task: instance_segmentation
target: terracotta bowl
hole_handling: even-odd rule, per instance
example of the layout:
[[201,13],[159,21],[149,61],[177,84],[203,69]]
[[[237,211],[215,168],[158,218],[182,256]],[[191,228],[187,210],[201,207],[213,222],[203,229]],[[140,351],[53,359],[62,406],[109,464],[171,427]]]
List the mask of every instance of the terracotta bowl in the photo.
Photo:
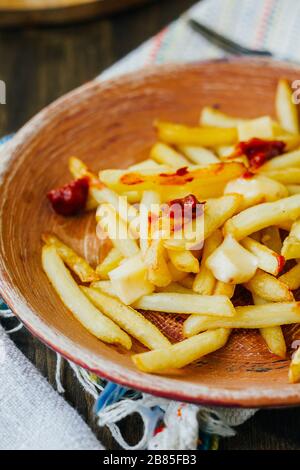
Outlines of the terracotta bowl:
[[[108,82],[93,81],[67,95],[42,111],[21,130],[2,152],[1,159],[0,216],[1,222],[0,247],[0,290],[4,298],[28,329],[42,341],[66,357],[101,376],[124,385],[169,398],[207,404],[255,407],[300,404],[300,385],[287,384],[288,362],[269,353],[257,332],[234,333],[227,347],[205,358],[200,362],[171,375],[148,375],[135,370],[129,354],[102,343],[86,331],[64,307],[50,285],[41,267],[41,233],[46,230],[55,232],[64,240],[95,263],[99,255],[98,243],[95,237],[93,215],[67,219],[55,215],[49,207],[45,195],[48,190],[70,180],[67,162],[71,155],[78,155],[93,169],[125,167],[145,158],[156,137],[151,123],[156,118],[196,124],[202,105],[218,105],[224,111],[243,117],[253,117],[265,114],[274,114],[274,94],[277,81],[281,76],[292,80],[300,78],[300,68],[288,64],[257,60],[210,61],[188,65],[155,68]],[[289,331],[289,342],[296,337],[297,327]]]

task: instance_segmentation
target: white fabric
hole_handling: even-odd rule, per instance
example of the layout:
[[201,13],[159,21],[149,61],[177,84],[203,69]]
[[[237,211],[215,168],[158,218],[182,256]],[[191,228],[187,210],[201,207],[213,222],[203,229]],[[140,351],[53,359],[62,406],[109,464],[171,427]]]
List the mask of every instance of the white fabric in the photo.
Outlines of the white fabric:
[[79,415],[48,383],[35,368],[16,347],[0,325],[0,450],[55,450],[101,450],[102,446]]

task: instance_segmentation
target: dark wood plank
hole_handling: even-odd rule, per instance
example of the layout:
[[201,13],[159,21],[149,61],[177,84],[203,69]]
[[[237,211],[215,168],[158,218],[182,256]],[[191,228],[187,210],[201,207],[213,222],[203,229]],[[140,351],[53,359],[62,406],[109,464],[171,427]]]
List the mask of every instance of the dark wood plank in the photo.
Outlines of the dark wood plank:
[[140,8],[117,15],[77,25],[52,28],[32,28],[0,31],[0,53],[1,61],[0,78],[7,83],[7,106],[0,106],[0,115],[1,133],[11,132],[16,130],[38,111],[55,99],[70,90],[95,77],[102,71],[150,37],[195,2],[191,0],[164,1],[160,0]]
[[237,433],[235,437],[224,439],[220,441],[220,448],[226,450],[231,450],[235,449],[244,450],[300,450],[300,436],[298,431],[300,419],[300,409],[290,409],[262,410],[247,422],[237,428]]
[[[15,131],[44,106],[73,88],[91,79],[163,27],[196,1],[193,0],[167,0],[155,2],[135,10],[83,24],[53,28],[34,28],[0,31],[0,55],[1,59],[0,78],[7,83],[7,105],[0,105],[0,135]],[[300,437],[298,429],[300,409],[292,410],[261,411],[247,423],[239,427],[236,437],[222,440],[220,445],[222,449],[300,449]],[[62,381],[66,390],[65,397],[78,411],[89,424],[107,448],[112,449],[118,448],[109,432],[98,427],[92,410],[93,400],[82,390],[68,364],[63,362]],[[13,335],[14,340],[28,358],[32,361],[51,384],[55,386],[55,371],[56,355],[24,330]],[[138,440],[142,430],[140,420],[137,416],[132,416],[122,423],[121,428],[125,438],[132,444]]]

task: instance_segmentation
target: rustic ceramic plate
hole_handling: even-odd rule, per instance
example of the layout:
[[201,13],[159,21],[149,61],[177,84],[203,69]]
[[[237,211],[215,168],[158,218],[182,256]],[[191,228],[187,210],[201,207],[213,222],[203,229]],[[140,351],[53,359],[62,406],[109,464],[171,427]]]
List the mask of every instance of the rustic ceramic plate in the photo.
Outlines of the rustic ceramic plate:
[[133,6],[141,5],[152,0],[0,0],[0,26],[11,26],[33,24],[54,24],[67,23],[81,21],[98,16],[117,12]]
[[[41,233],[46,230],[54,232],[93,262],[98,260],[98,243],[94,235],[93,215],[66,219],[55,215],[50,208],[45,196],[48,190],[70,180],[67,161],[70,155],[78,155],[93,169],[127,166],[145,158],[155,138],[152,122],[156,118],[196,124],[202,105],[218,105],[221,109],[234,115],[250,117],[274,113],[274,94],[278,78],[285,77],[291,80],[300,79],[300,68],[288,64],[262,60],[234,60],[155,68],[104,83],[97,81],[89,83],[60,99],[37,115],[16,136],[1,155],[0,220],[1,224],[0,243],[0,289],[4,298],[28,329],[42,341],[66,357],[101,376],[121,384],[168,398],[221,405],[258,407],[300,404],[300,385],[290,385],[287,378],[288,362],[269,353],[257,332],[242,332],[233,334],[227,347],[172,375],[148,375],[135,370],[128,353],[102,343],[86,331],[64,307],[50,285],[41,268]],[[297,327],[288,332],[288,342],[296,338]]]

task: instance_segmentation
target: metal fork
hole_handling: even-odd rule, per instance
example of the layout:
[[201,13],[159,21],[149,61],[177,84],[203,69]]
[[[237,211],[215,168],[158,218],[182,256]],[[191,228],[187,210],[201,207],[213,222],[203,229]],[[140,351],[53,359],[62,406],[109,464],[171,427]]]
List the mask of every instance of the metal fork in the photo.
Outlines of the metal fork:
[[273,56],[271,52],[266,50],[257,50],[247,48],[242,46],[228,38],[218,33],[197,21],[197,20],[191,18],[188,20],[190,25],[196,32],[200,34],[204,37],[210,42],[214,44],[225,51],[230,53],[234,55],[253,56],[271,57]]

